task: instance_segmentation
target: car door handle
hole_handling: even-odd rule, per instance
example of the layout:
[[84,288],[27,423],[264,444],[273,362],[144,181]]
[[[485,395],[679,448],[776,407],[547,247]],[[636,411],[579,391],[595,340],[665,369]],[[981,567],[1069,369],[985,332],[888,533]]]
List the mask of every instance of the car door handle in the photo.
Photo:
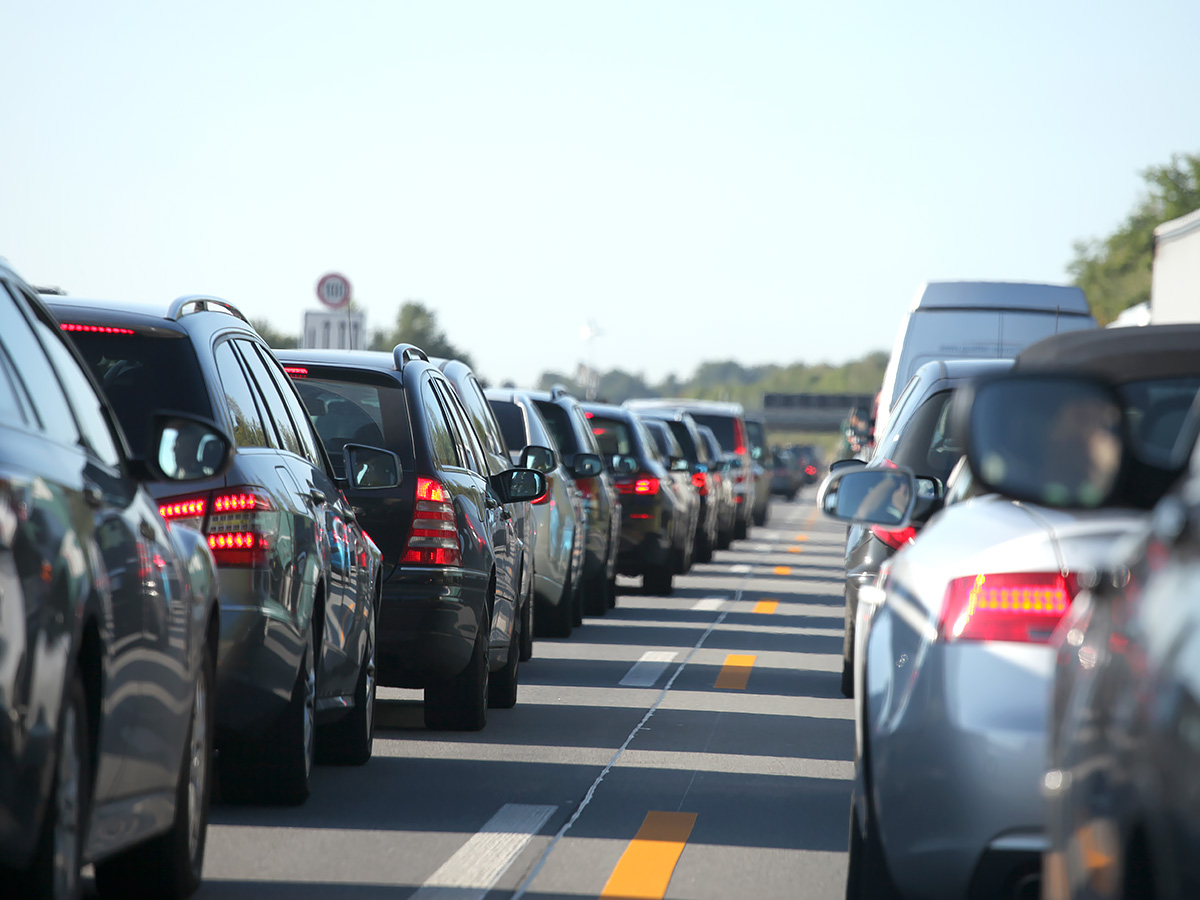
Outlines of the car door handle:
[[322,505],[326,503],[326,494],[322,491],[313,487],[309,492],[309,495],[316,505]]

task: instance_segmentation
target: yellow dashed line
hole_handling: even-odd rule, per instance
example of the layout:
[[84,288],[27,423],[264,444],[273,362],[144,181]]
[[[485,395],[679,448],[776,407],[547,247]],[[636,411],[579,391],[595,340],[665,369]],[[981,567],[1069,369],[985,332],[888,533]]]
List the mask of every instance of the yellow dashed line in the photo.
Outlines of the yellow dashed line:
[[767,614],[774,614],[779,604],[779,601],[773,600],[763,600],[757,602],[753,610],[754,613]]
[[649,811],[636,836],[628,845],[603,889],[601,898],[627,898],[631,900],[660,900],[664,897],[675,867],[698,817],[693,813]]
[[790,566],[775,566],[773,572],[777,575],[790,575],[792,570]]
[[803,542],[808,540],[808,535],[805,533],[800,533],[795,536],[795,540],[798,542]]
[[792,546],[787,548],[787,552],[792,553],[799,553],[803,552],[804,547],[798,546]]
[[756,660],[756,655],[749,655],[729,654],[726,658],[723,666],[714,684],[714,688],[718,689],[741,690],[745,688],[753,666]]

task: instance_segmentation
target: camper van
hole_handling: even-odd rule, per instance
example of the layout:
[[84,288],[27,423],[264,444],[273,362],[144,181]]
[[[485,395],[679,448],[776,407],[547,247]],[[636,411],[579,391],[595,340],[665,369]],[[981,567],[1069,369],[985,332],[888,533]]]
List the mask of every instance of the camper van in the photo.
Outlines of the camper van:
[[1098,327],[1082,290],[1076,286],[1014,282],[946,282],[929,282],[921,286],[903,320],[886,369],[875,422],[875,434],[882,434],[898,397],[919,366],[932,361],[971,358],[1011,358],[1032,343],[1058,332]]

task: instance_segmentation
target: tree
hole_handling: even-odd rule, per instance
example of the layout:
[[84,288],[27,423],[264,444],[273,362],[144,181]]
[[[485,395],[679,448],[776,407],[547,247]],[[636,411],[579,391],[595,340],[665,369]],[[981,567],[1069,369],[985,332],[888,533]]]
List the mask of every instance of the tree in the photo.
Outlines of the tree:
[[299,347],[299,336],[282,332],[274,328],[266,318],[251,319],[251,325],[272,349],[292,349]]
[[428,356],[458,359],[473,367],[469,354],[453,345],[443,330],[439,327],[436,314],[419,301],[410,300],[404,302],[398,312],[395,326],[390,330],[378,329],[373,332],[370,348],[374,350],[391,351],[397,343],[410,343],[422,349]]
[[1173,155],[1168,165],[1150,167],[1141,173],[1148,191],[1122,224],[1106,239],[1075,242],[1073,259],[1067,268],[1075,284],[1084,289],[1096,319],[1102,326],[1110,322],[1124,309],[1149,300],[1154,248],[1154,227],[1200,208],[1200,155]]

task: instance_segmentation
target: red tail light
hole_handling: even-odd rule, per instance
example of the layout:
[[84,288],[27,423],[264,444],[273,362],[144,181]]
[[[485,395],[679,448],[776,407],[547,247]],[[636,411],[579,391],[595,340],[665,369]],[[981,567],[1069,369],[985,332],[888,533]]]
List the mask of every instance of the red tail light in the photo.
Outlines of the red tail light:
[[208,498],[206,494],[201,496],[172,498],[164,501],[159,507],[159,512],[162,517],[169,522],[183,524],[202,531]]
[[218,564],[230,566],[254,566],[266,562],[266,554],[276,536],[277,516],[269,498],[265,493],[248,488],[237,488],[215,493],[205,527],[209,545]]
[[658,493],[661,485],[658,478],[651,476],[639,476],[634,479],[624,479],[616,482],[617,491],[622,494],[653,495]]
[[707,496],[708,492],[708,481],[706,472],[697,472],[692,474],[692,483],[698,490],[699,496]]
[[462,563],[461,546],[457,529],[457,521],[450,495],[437,480],[420,476],[417,482],[412,528],[401,562],[410,564],[458,566]]
[[906,544],[915,539],[916,529],[912,526],[896,530],[890,530],[874,524],[870,529],[871,534],[893,550],[898,550]]
[[67,332],[74,332],[129,335],[133,335],[136,333],[133,329],[105,326],[88,325],[72,323],[60,323],[60,329]]
[[301,366],[292,366],[284,365],[283,368],[286,374],[293,378],[304,378],[308,376],[309,372],[308,368]]
[[812,476],[816,474],[816,467],[812,465],[805,466],[805,474]]
[[964,640],[1001,641],[1046,643],[1079,589],[1075,576],[1041,572],[984,574],[956,579],[947,587],[938,633],[945,641]]

